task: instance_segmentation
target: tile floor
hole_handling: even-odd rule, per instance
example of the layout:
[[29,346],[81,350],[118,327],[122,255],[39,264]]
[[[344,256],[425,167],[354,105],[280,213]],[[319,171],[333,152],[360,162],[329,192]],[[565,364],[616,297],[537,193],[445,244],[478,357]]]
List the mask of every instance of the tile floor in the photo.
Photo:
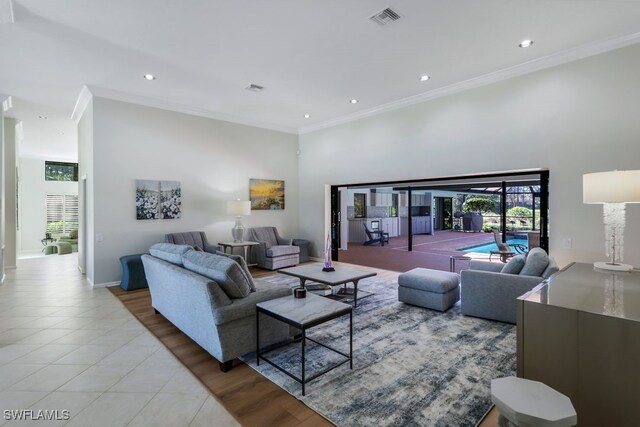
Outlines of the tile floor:
[[[239,425],[199,381],[149,332],[122,305],[107,289],[92,289],[77,269],[77,256],[73,254],[18,260],[18,269],[6,271],[6,281],[0,287],[0,425],[77,426],[235,426]],[[53,421],[11,419],[6,410],[33,410],[68,411],[70,419]]]

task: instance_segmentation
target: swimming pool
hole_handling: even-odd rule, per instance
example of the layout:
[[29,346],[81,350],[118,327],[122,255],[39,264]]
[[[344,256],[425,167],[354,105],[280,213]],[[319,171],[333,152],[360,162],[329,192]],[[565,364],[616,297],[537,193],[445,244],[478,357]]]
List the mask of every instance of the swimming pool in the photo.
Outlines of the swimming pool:
[[[498,249],[496,243],[486,243],[488,244],[479,245],[468,247],[458,249],[458,251],[471,252],[484,253],[488,254],[492,251],[497,251]],[[523,245],[526,247],[528,243],[526,239],[508,239],[507,242],[509,244],[518,244]]]

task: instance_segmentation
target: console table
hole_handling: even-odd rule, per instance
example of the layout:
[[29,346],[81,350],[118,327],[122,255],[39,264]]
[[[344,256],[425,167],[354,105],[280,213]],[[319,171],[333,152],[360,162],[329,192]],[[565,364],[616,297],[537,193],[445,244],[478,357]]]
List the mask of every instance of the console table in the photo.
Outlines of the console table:
[[640,408],[637,389],[640,382],[640,271],[617,273],[594,269],[593,264],[573,263],[518,299],[517,338],[517,372],[519,377],[539,381],[568,396],[576,409],[579,426],[636,426],[640,417]]

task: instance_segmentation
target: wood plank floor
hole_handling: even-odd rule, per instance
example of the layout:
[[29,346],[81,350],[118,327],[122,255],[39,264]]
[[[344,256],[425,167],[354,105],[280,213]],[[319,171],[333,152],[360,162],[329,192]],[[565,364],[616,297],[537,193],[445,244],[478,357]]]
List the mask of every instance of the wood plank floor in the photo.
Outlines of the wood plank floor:
[[[179,330],[161,315],[156,315],[151,305],[151,299],[148,289],[127,292],[118,287],[110,287],[111,292],[186,366],[211,392],[238,421],[244,426],[332,426],[332,424],[294,397],[240,361],[235,359],[233,369],[225,374],[220,371],[217,360]],[[497,412],[493,410],[479,426],[484,427],[497,426]],[[399,273],[386,270],[374,269],[381,277],[394,281]],[[252,268],[252,275],[256,278],[267,277],[278,273]]]

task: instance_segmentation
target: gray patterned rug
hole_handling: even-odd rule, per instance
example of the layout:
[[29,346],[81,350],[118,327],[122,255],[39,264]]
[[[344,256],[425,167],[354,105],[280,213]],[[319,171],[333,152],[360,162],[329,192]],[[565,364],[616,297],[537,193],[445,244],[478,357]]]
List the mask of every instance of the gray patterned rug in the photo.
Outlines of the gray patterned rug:
[[[266,363],[256,366],[255,355],[247,355],[243,360],[253,368],[338,426],[474,426],[490,407],[490,379],[515,374],[516,328],[511,325],[462,316],[458,304],[445,314],[397,302],[397,284],[374,277],[360,282],[359,287],[374,294],[360,301],[354,313],[354,367],[351,371],[347,363],[307,384],[307,396],[301,397],[301,385]],[[348,316],[309,329],[308,336],[348,353]],[[317,372],[332,362],[344,359],[311,342],[307,343],[307,375]],[[300,376],[300,344],[295,344],[269,353],[269,358]],[[277,275],[264,280],[289,284],[294,279]]]

